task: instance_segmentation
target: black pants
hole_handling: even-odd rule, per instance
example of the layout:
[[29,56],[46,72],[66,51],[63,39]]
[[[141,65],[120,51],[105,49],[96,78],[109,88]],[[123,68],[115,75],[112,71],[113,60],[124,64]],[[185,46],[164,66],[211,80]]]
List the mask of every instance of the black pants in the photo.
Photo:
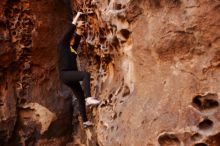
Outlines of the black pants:
[[[85,97],[87,97],[91,96],[90,91],[90,73],[86,72],[78,71],[69,70],[71,71],[61,71],[60,75],[61,79],[66,85],[70,87],[78,100],[79,104],[79,110],[81,114],[83,122],[87,121],[89,119],[87,119],[85,103]],[[81,86],[79,82],[79,81],[83,81],[84,91],[84,93]]]

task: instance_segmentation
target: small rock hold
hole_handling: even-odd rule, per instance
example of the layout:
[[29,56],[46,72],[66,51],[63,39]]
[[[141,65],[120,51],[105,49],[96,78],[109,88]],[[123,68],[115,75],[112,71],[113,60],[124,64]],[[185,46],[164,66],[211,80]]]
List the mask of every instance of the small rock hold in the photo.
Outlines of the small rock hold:
[[118,10],[122,9],[122,5],[119,3],[114,3],[113,5],[113,9]]
[[0,101],[0,106],[3,106],[4,104],[4,103],[1,99]]
[[29,62],[25,62],[24,65],[24,70],[26,70],[30,69],[31,66]]
[[122,96],[124,97],[130,94],[130,88],[127,86],[124,87],[123,95]]
[[198,133],[196,133],[192,135],[191,138],[193,141],[197,141],[201,139],[202,137],[203,136]]
[[114,121],[117,117],[117,113],[115,111],[114,113],[112,113],[111,117]]

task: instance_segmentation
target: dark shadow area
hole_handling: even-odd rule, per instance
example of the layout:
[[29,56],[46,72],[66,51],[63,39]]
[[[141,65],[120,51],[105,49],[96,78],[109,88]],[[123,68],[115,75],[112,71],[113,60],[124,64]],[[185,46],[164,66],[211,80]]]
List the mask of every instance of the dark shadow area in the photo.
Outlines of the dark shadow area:
[[209,94],[203,96],[199,95],[198,95],[193,98],[192,105],[199,110],[207,110],[211,109],[216,108],[220,105],[219,104],[217,100],[218,98],[217,94],[213,94],[209,93]]
[[205,143],[198,143],[193,146],[209,146]]
[[180,140],[175,136],[177,135],[171,134],[165,134],[167,133],[164,134],[160,136],[159,135],[158,141],[160,145],[161,146],[179,146],[180,144]]
[[120,32],[125,39],[128,39],[131,33],[129,30],[125,29],[121,29]]
[[201,139],[202,137],[203,136],[198,133],[196,133],[192,135],[191,138],[192,141],[197,141]]
[[212,123],[214,122],[208,119],[206,119],[204,120],[203,121],[199,123],[198,128],[201,130],[208,130],[212,128],[214,123]]

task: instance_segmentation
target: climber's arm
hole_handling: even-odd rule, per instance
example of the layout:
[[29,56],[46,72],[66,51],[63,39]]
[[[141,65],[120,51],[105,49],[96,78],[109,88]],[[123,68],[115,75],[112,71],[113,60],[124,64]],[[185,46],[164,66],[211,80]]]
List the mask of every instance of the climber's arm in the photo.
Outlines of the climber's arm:
[[85,25],[85,22],[83,21],[78,21],[76,27],[76,31],[74,33],[75,40],[75,44],[76,48],[77,48],[80,42],[82,34],[83,34],[83,29]]
[[83,12],[78,12],[77,14],[73,19],[72,23],[75,28],[75,31],[73,32],[76,40],[79,40],[76,42],[80,42],[81,37],[82,33],[81,28],[84,24],[84,22],[83,21],[79,21],[77,22],[78,19],[82,13]]
[[78,19],[82,13],[83,12],[77,12],[77,14],[73,19],[72,24],[75,25],[76,25]]
[[70,39],[72,35],[76,33],[77,30],[75,29],[77,29],[76,26],[77,28],[76,24],[79,17],[82,13],[83,12],[78,12],[77,14],[73,19],[72,24],[74,24],[70,26],[66,31],[63,37],[59,43],[59,46],[61,46],[66,43],[69,42]]
[[74,27],[75,25],[75,31],[73,33],[75,39],[75,43],[73,47],[76,48],[79,46],[81,38],[82,32],[82,28],[84,25],[84,21],[77,21],[79,17],[82,13],[83,12],[78,12],[76,16],[74,17],[72,23]]

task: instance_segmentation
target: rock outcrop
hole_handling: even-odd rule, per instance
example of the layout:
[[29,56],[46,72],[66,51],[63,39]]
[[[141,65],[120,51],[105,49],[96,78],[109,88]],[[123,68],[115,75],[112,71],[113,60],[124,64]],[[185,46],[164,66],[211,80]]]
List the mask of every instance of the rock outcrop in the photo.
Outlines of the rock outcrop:
[[36,0],[22,0],[10,1],[2,0],[0,7],[0,38],[1,46],[0,79],[1,83],[0,110],[0,141],[6,145],[37,145],[58,146],[62,145],[117,146],[220,146],[220,118],[219,114],[220,90],[219,86],[220,62],[220,1],[216,0],[104,0],[72,0],[72,10],[87,12],[81,19],[87,21],[81,44],[78,50],[79,54],[78,60],[80,70],[89,70],[92,74],[92,94],[99,97],[103,102],[96,108],[88,108],[89,118],[95,122],[95,127],[85,130],[81,128],[75,105],[74,114],[75,119],[71,122],[71,91],[59,81],[57,65],[57,45],[71,19],[71,11],[67,1],[55,0],[42,1]]

